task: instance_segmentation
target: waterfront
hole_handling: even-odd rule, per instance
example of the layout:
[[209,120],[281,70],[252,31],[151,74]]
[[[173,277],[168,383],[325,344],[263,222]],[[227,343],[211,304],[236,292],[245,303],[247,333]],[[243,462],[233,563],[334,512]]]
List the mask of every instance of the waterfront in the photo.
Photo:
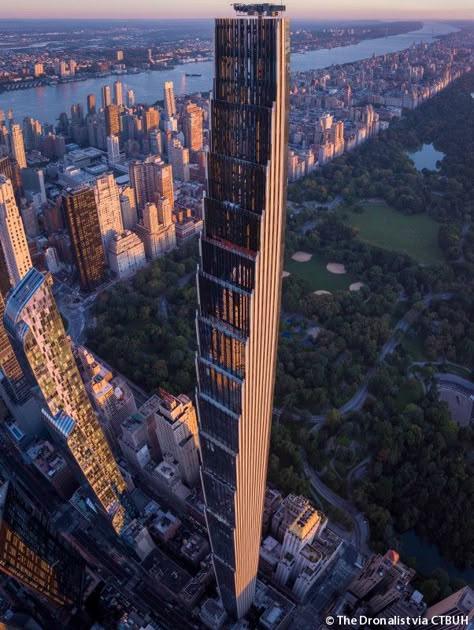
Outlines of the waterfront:
[[[12,92],[0,93],[0,109],[5,110],[12,109],[16,120],[21,122],[24,117],[31,116],[43,122],[54,123],[61,112],[70,112],[70,108],[73,103],[80,103],[85,107],[87,94],[95,94],[100,104],[100,89],[105,84],[112,85],[116,77],[110,76],[103,78],[95,78],[52,86],[45,86]],[[292,55],[291,70],[297,72],[324,68],[334,64],[342,64],[359,61],[372,55],[381,55],[408,48],[415,42],[432,42],[437,36],[456,31],[455,26],[439,23],[425,23],[422,29],[414,32],[370,40],[366,40],[354,45],[344,47],[311,51],[304,54],[297,53]],[[195,63],[183,64],[167,71],[154,71],[122,76],[124,91],[133,88],[137,102],[152,104],[163,98],[163,85],[165,81],[174,81],[175,93],[180,95],[211,90],[214,71],[213,60]],[[201,76],[186,77],[187,73],[196,74]]]
[[420,574],[429,575],[436,569],[441,569],[447,572],[451,578],[456,578],[464,580],[468,584],[474,585],[474,569],[460,570],[442,556],[437,547],[426,540],[420,537],[412,530],[404,533],[401,537],[401,551],[407,557],[416,558],[416,563],[415,568]]
[[407,154],[414,163],[418,171],[422,171],[423,169],[434,170],[440,170],[436,163],[444,158],[445,154],[435,149],[434,144],[424,144],[417,152],[408,152]]

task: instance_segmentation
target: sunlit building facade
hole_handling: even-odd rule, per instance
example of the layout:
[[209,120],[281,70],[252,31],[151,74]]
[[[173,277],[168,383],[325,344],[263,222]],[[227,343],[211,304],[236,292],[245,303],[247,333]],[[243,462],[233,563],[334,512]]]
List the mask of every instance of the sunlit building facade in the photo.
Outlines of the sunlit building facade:
[[52,292],[52,278],[50,274],[43,275],[33,267],[8,296],[5,312],[5,326],[9,333],[22,344],[24,351],[47,405],[47,410],[43,410],[43,416],[49,425],[66,443],[104,511],[110,519],[116,531],[120,531],[124,524],[125,512],[120,501],[125,489],[125,483],[105,438],[82,381],[58,310]]
[[200,107],[193,103],[188,103],[186,107],[184,125],[185,146],[191,151],[195,152],[200,150],[203,145],[203,112]]
[[115,181],[113,174],[110,173],[98,178],[94,190],[101,235],[105,255],[107,258],[109,245],[110,245],[114,236],[123,232],[123,225],[120,202],[120,194],[119,189]]
[[26,168],[27,166],[24,141],[23,137],[23,133],[21,128],[19,124],[13,124],[11,128],[11,147],[13,156],[16,160],[20,168]]
[[287,179],[289,91],[289,23],[280,16],[285,7],[269,5],[234,5],[239,15],[233,19],[217,19],[215,27],[215,79],[210,111],[211,123],[207,192],[204,202],[204,232],[200,243],[201,259],[198,271],[198,317],[197,396],[200,445],[203,465],[202,476],[206,505],[206,517],[212,548],[214,566],[221,599],[228,613],[235,617],[244,615],[253,601],[258,566],[271,422],[279,322]]
[[81,604],[84,582],[84,562],[79,555],[50,525],[46,514],[33,506],[21,492],[9,481],[0,486],[0,570],[59,605],[77,605]]
[[31,267],[32,263],[24,228],[23,222],[15,199],[13,187],[10,179],[0,175],[0,238],[11,284],[15,286]]
[[143,161],[132,161],[129,165],[129,174],[131,186],[135,192],[136,200],[136,206],[139,211],[143,211],[146,203],[156,203],[158,198],[166,197],[169,201],[173,209],[174,203],[174,196],[173,173],[171,164],[166,164],[158,157],[154,156],[150,156]]
[[68,189],[63,192],[63,208],[67,219],[75,261],[78,270],[81,289],[85,291],[92,291],[104,281],[106,270],[106,262],[101,233],[101,229],[94,189],[85,186],[72,189]]
[[26,401],[30,396],[30,387],[18,360],[3,324],[4,305],[4,296],[11,287],[16,285],[32,266],[31,256],[29,251],[23,224],[14,196],[14,190],[10,179],[0,175],[0,251],[2,262],[2,276],[2,287],[0,291],[0,359],[1,380],[7,395],[14,404],[20,404]]
[[177,111],[176,109],[176,105],[174,91],[174,87],[173,82],[165,82],[164,87],[164,101],[165,115],[167,119],[169,119],[175,116]]

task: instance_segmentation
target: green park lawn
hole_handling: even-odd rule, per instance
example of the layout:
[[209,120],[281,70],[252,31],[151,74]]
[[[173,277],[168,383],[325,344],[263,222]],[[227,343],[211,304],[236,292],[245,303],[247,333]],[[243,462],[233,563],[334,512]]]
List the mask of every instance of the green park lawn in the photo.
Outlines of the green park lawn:
[[297,276],[306,281],[311,291],[322,290],[333,292],[341,290],[343,291],[348,290],[350,285],[354,280],[350,274],[334,274],[327,271],[326,266],[328,262],[314,255],[309,262],[298,262],[293,260],[289,257],[285,258],[284,270],[292,274],[283,281],[291,281],[291,275]]
[[445,258],[442,251],[438,245],[438,236],[439,224],[426,214],[410,215],[405,215],[391,208],[383,201],[361,202],[364,209],[363,213],[348,212],[346,220],[350,225],[359,229],[359,239],[374,246],[408,255],[420,263],[429,264],[444,262]]

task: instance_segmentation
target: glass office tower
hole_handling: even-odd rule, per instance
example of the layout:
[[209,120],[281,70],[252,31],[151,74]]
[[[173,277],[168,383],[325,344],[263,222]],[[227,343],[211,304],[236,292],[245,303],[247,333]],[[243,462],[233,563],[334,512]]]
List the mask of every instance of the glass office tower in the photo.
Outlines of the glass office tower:
[[197,360],[199,429],[207,523],[212,546],[214,567],[222,601],[228,613],[237,618],[245,614],[253,600],[257,572],[271,423],[279,323],[287,183],[289,86],[289,23],[282,17],[283,5],[234,5],[238,16],[231,19],[217,19],[215,25],[215,77],[211,108],[210,151],[208,155],[207,193],[204,202],[204,230],[200,245],[200,264],[198,270]]

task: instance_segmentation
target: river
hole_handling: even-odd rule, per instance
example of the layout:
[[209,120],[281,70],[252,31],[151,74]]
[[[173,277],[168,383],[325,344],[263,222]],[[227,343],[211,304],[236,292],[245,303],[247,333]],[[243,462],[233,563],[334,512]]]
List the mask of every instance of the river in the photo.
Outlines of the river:
[[[81,81],[8,92],[0,93],[0,108],[6,112],[10,107],[13,111],[15,120],[20,123],[24,117],[31,116],[43,122],[54,123],[61,112],[70,112],[70,108],[73,103],[80,103],[85,107],[87,94],[95,94],[99,105],[101,88],[104,84],[112,85],[116,77],[94,78]],[[291,58],[291,71],[296,72],[324,68],[334,64],[344,64],[368,58],[373,54],[381,55],[408,48],[415,42],[432,42],[436,36],[459,30],[450,25],[439,23],[424,23],[423,28],[414,32],[364,41],[354,45],[293,54]],[[163,98],[163,85],[165,81],[173,81],[176,94],[181,95],[210,90],[212,86],[213,68],[213,61],[206,61],[179,65],[170,70],[146,72],[134,75],[124,75],[121,79],[124,85],[124,94],[127,89],[134,89],[136,102],[151,104]],[[201,75],[196,77],[186,77],[187,72]]]

